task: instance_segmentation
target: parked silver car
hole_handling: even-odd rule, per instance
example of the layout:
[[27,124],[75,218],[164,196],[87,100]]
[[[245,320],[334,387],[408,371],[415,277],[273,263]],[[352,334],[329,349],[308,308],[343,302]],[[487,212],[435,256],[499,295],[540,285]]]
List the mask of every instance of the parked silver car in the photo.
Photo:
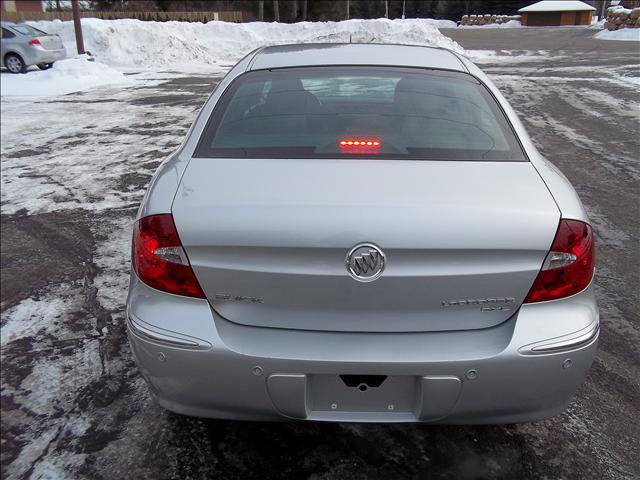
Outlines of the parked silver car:
[[584,209],[567,179],[537,151],[511,107],[484,73],[469,60],[445,49],[394,45],[329,44],[274,46],[253,51],[232,69],[208,99],[181,147],[158,168],[141,206],[135,226],[127,317],[132,351],[156,401],[172,411],[195,416],[256,420],[289,419],[371,422],[502,423],[539,420],[561,412],[583,380],[595,354],[599,331],[599,315],[593,290],[594,237]]
[[66,58],[66,51],[61,38],[57,35],[48,34],[32,26],[25,24],[17,24],[6,22],[0,22],[2,37],[0,42],[3,65],[12,73],[25,73],[30,65],[37,65],[42,71],[51,67],[55,61]]

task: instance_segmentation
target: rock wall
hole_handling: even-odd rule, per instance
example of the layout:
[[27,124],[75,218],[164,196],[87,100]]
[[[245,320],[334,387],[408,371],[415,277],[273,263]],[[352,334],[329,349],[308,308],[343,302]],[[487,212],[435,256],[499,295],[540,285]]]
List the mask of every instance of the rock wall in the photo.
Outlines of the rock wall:
[[611,7],[607,9],[606,20],[604,26],[607,30],[617,30],[623,28],[640,28],[640,8],[628,9],[620,7]]
[[503,24],[508,22],[512,20],[521,21],[521,15],[496,15],[486,14],[484,15],[464,15],[459,23],[462,25],[478,25],[499,24]]

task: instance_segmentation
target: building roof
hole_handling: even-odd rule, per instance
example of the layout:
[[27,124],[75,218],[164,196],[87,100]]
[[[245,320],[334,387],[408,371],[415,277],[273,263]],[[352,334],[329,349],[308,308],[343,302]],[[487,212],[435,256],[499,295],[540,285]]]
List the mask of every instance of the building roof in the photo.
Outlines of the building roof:
[[466,71],[464,64],[454,53],[446,49],[433,47],[383,44],[342,44],[338,43],[320,44],[303,44],[272,46],[263,48],[257,52],[250,65],[249,69],[253,70],[274,68],[331,65],[373,65],[417,67],[462,71]]
[[517,10],[522,13],[537,12],[547,12],[570,11],[595,11],[596,9],[590,5],[578,0],[544,0]]

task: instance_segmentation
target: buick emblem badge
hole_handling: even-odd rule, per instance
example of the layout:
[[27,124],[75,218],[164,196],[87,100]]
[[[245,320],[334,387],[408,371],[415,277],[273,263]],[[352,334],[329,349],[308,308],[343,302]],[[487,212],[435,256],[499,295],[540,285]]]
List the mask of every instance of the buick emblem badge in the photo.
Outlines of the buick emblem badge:
[[360,282],[370,282],[375,280],[381,276],[384,270],[386,263],[386,257],[383,251],[376,245],[369,243],[363,243],[355,246],[347,254],[345,262],[347,270],[351,277]]

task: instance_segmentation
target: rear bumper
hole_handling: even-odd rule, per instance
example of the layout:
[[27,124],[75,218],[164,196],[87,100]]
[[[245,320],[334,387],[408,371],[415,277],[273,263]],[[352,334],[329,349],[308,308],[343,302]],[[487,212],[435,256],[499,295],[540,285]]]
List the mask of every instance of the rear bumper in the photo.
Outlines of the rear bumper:
[[[241,326],[217,317],[206,301],[163,294],[144,285],[133,276],[128,303],[129,338],[136,361],[155,399],[167,409],[183,414],[207,417],[252,420],[273,420],[292,419],[325,421],[475,423],[507,423],[537,420],[561,413],[583,380],[596,352],[598,337],[598,313],[591,287],[569,299],[523,306],[515,316],[499,326],[483,330],[459,332],[380,334],[309,332]],[[387,375],[383,385],[363,392],[344,384],[339,375]]]
[[27,65],[35,65],[43,63],[52,63],[59,60],[66,58],[66,49],[64,48],[56,50],[47,50],[40,47],[33,47],[25,51],[25,56],[24,60]]

